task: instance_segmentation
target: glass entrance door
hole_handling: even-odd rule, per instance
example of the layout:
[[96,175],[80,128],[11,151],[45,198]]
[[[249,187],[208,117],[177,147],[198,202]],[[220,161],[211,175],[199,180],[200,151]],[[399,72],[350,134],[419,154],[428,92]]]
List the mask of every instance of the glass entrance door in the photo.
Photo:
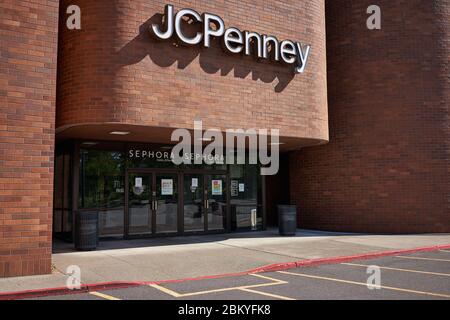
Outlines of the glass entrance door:
[[206,196],[205,203],[207,215],[207,231],[220,230],[224,230],[227,225],[226,220],[227,222],[227,176],[223,174],[205,174],[205,185],[206,183],[205,194]]
[[128,203],[127,232],[128,236],[163,234],[178,233],[178,203],[179,199],[178,194],[178,173],[132,172],[128,174]]
[[183,180],[183,203],[184,233],[195,232],[219,231],[224,230],[228,227],[227,220],[228,204],[227,193],[227,174],[210,174],[201,172],[199,173],[185,173]]
[[155,183],[156,189],[153,193],[153,207],[155,219],[155,233],[161,234],[168,233],[176,233],[178,229],[178,174],[169,174],[159,173],[154,175],[155,177]]
[[184,215],[184,232],[200,232],[206,230],[205,214],[204,205],[204,176],[201,174],[185,174],[184,177],[183,189],[184,191],[183,207]]
[[[126,236],[132,237],[184,233],[218,232],[223,231],[229,227],[228,218],[228,177],[226,173],[213,173],[190,171],[184,173],[165,171],[138,171],[130,170],[127,174],[128,178],[127,187],[127,212],[125,220]],[[182,191],[182,198],[178,195]]]
[[130,173],[128,176],[128,235],[145,235],[152,234],[153,227],[152,210],[152,201],[151,199],[153,187],[153,179],[152,174],[140,174]]

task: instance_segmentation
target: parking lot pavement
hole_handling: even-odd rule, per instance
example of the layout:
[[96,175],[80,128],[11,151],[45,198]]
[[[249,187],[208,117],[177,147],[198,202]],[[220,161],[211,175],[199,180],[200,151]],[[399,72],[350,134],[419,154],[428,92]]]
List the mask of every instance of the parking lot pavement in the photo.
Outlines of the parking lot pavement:
[[[348,299],[352,300],[365,299],[369,300],[386,299],[390,300],[427,299],[439,299],[450,300],[450,250],[438,250],[430,252],[422,252],[365,260],[357,260],[344,263],[320,265],[312,267],[304,267],[265,273],[178,282],[157,283],[133,287],[95,292],[35,298],[35,299],[88,300],[155,300],[178,299],[200,300],[204,299],[263,300],[271,299],[282,300]],[[374,275],[373,270],[368,273],[369,266],[378,266],[380,278],[380,288],[368,288],[368,278]]]

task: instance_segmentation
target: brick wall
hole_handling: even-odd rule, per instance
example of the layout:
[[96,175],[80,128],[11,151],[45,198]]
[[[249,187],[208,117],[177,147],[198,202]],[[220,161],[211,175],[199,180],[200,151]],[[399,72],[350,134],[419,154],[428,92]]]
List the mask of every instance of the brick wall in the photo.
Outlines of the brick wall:
[[366,9],[374,1],[362,0],[332,0],[326,2],[327,30],[330,142],[327,146],[316,147],[291,154],[290,160],[291,176],[291,197],[299,207],[300,227],[342,231],[407,233],[418,232],[450,232],[450,121],[449,116],[450,94],[449,76],[450,64],[450,2],[446,0],[416,0],[400,1],[380,0],[376,2],[382,8],[382,31],[371,31],[366,28]]
[[57,130],[84,124],[112,123],[173,128],[192,128],[194,118],[203,119],[205,127],[234,128],[279,128],[283,136],[312,139],[307,143],[314,144],[328,139],[326,84],[324,0],[304,1],[175,1],[175,11],[185,8],[192,8],[200,13],[209,12],[219,15],[225,21],[225,26],[274,35],[280,40],[290,39],[312,45],[311,56],[305,73],[295,76],[292,68],[269,62],[258,62],[252,57],[226,54],[217,42],[210,48],[175,46],[170,42],[159,42],[151,38],[149,31],[150,24],[160,22],[166,1],[129,0],[105,1],[77,0],[63,0],[61,9],[61,17],[65,16],[65,8],[70,4],[80,5],[82,16],[82,31],[61,30],[57,117]]
[[53,185],[53,165],[57,40],[58,0],[1,0],[0,5],[0,277],[15,276],[49,273],[51,269],[51,232]]

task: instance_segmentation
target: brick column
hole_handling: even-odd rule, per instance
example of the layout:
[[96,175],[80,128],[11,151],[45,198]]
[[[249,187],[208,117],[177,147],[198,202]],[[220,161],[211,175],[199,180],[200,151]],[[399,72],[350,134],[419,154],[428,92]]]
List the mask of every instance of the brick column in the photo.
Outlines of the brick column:
[[58,0],[1,0],[0,5],[0,277],[18,276],[51,273],[52,212],[54,143],[57,48]]

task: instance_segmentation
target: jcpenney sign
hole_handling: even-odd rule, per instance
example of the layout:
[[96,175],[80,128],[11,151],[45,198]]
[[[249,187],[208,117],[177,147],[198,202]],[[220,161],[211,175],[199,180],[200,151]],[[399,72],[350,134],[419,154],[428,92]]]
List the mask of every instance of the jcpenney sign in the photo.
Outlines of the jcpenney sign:
[[[164,26],[153,24],[150,29],[151,33],[158,39],[165,40],[171,39],[175,34],[185,45],[196,45],[201,44],[208,49],[211,45],[212,38],[221,38],[224,49],[232,53],[238,54],[253,55],[259,59],[272,59],[277,62],[282,62],[289,65],[294,65],[296,73],[303,73],[307,64],[308,59],[311,48],[308,44],[304,46],[300,43],[289,40],[279,41],[275,36],[260,34],[256,32],[242,31],[234,27],[225,28],[224,22],[219,16],[209,13],[200,14],[194,10],[188,8],[180,10],[175,14],[173,5],[165,5],[165,13]],[[189,36],[184,33],[182,29],[182,23],[186,17],[201,25],[202,23],[201,31],[199,31],[193,36]]]

